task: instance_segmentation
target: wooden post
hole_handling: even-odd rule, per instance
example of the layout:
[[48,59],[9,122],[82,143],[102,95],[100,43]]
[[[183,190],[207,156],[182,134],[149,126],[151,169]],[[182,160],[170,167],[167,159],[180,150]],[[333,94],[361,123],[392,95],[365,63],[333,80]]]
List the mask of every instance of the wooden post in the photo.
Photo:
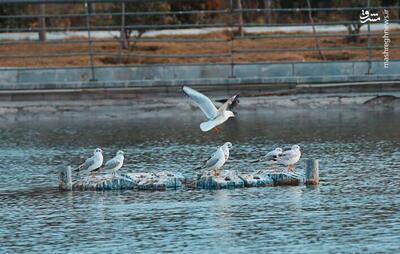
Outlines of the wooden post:
[[72,171],[70,166],[64,169],[66,170],[61,171],[59,175],[59,179],[60,181],[59,185],[61,189],[66,190],[72,190]]
[[306,184],[309,185],[315,185],[319,184],[319,161],[315,159],[307,159],[306,162]]
[[45,41],[46,39],[46,28],[45,11],[45,4],[40,4],[40,9],[39,24],[39,40],[41,41]]

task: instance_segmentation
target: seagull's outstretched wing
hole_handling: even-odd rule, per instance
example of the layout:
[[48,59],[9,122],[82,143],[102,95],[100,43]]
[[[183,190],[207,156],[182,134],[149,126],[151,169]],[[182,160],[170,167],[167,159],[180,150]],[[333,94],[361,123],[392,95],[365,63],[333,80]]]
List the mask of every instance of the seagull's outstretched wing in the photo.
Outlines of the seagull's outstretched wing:
[[203,94],[189,87],[185,86],[184,85],[183,90],[183,91],[196,103],[207,117],[208,119],[212,119],[217,115],[218,111],[215,106],[209,98]]

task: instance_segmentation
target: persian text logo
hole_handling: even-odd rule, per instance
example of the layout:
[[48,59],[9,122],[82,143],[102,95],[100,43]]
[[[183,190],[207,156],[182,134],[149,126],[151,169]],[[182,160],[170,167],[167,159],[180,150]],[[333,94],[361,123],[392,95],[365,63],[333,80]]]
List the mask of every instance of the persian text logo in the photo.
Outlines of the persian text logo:
[[360,22],[363,24],[367,22],[376,22],[380,20],[379,14],[377,13],[371,13],[370,11],[366,10],[362,10],[360,16]]
[[382,37],[384,41],[383,47],[383,51],[382,53],[384,57],[384,68],[389,68],[389,59],[390,61],[389,54],[389,48],[391,40],[390,41],[389,34],[389,11],[385,9],[383,12],[384,18],[384,33]]
[[[383,43],[383,52],[382,52],[384,60],[383,62],[384,66],[384,68],[389,68],[389,60],[390,62],[389,53],[389,48],[391,40],[390,41],[389,32],[389,12],[387,9],[383,10],[383,37],[382,35]],[[363,24],[370,22],[368,23],[376,22],[381,20],[378,13],[372,13],[368,10],[362,10],[360,16],[360,22]]]

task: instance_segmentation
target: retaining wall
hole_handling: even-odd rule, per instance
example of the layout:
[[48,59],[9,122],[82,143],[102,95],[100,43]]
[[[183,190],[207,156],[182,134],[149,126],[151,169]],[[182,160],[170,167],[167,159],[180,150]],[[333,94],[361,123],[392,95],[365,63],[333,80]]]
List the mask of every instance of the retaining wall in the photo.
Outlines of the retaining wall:
[[343,61],[345,62],[312,62],[239,64],[232,65],[228,64],[184,65],[153,65],[118,67],[99,67],[94,69],[96,81],[91,81],[91,68],[83,68],[11,69],[0,69],[0,90],[41,89],[102,88],[109,88],[156,86],[199,85],[259,84],[298,84],[375,81],[395,81],[400,80],[400,61],[391,61],[388,69],[384,68],[382,61],[371,62],[371,71],[368,75],[368,62]]

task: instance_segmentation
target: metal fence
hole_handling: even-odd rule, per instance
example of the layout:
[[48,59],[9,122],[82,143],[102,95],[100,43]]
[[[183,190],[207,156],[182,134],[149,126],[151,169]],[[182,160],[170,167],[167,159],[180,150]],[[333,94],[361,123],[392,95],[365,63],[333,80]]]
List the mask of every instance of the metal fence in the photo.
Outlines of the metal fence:
[[[263,6],[256,1],[228,0],[213,1],[201,0],[195,1],[179,0],[157,1],[129,0],[66,0],[62,1],[54,0],[47,1],[33,0],[0,1],[0,69],[21,68],[77,67],[94,69],[98,67],[111,66],[133,66],[147,64],[158,64],[227,63],[233,65],[241,63],[265,63],[307,61],[326,61],[349,60],[374,62],[384,60],[386,23],[390,22],[390,48],[391,60],[400,59],[400,46],[396,45],[400,34],[399,5],[383,6],[371,6],[369,0],[362,6],[323,8],[312,7],[309,0],[299,1],[299,8],[284,8],[271,5],[271,1],[265,1]],[[378,15],[380,20],[371,19],[362,25],[363,9]],[[91,79],[95,80],[95,72],[91,71]],[[389,16],[385,16],[386,10]]]

